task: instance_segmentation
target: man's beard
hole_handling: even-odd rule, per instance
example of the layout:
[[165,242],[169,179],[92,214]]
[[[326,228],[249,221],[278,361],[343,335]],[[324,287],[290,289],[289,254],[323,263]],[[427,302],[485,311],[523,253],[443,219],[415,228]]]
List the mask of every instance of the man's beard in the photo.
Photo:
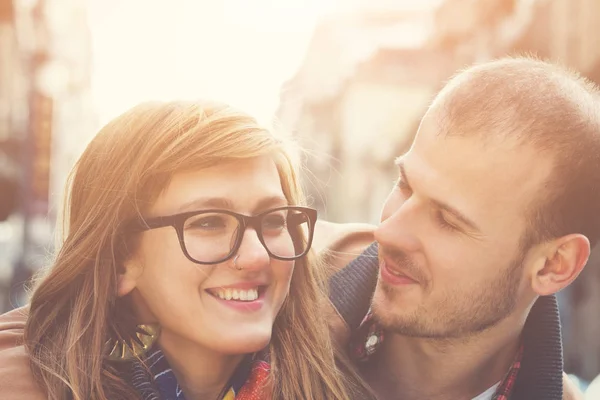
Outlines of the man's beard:
[[[486,284],[473,287],[464,287],[459,290],[447,289],[446,295],[441,297],[440,301],[419,306],[413,312],[407,313],[389,311],[380,307],[393,307],[401,310],[402,305],[399,300],[395,302],[397,288],[379,280],[373,304],[373,313],[378,322],[387,330],[401,335],[434,339],[445,339],[464,338],[491,328],[509,316],[516,307],[518,289],[521,277],[522,266],[525,256],[525,251],[519,251],[517,255],[509,267],[501,271]],[[393,258],[400,260],[405,259],[413,272],[415,267],[405,254],[397,252]],[[385,296],[385,305],[379,304],[377,297]],[[424,281],[418,283],[425,285]],[[378,291],[382,292],[377,296]]]

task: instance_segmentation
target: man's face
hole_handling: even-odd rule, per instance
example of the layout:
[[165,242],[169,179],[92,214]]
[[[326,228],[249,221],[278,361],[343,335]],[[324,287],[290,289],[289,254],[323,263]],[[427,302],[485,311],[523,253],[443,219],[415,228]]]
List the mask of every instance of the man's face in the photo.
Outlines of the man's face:
[[380,247],[380,274],[373,301],[373,311],[381,323],[391,331],[410,336],[437,338],[461,337],[491,327],[511,314],[528,294],[523,265],[527,264],[529,252],[522,245],[522,238],[528,226],[527,209],[532,205],[551,168],[550,160],[526,145],[519,145],[510,139],[483,142],[477,135],[441,134],[438,111],[433,107],[424,118],[411,150],[398,160],[399,179],[385,203],[376,237]]

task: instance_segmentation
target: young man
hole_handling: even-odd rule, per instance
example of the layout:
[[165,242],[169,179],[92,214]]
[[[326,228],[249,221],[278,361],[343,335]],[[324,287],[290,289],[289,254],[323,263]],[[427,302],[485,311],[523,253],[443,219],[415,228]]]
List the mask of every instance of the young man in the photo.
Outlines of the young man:
[[[499,60],[467,69],[453,78],[435,99],[422,121],[410,150],[396,161],[399,177],[384,205],[380,224],[374,231],[375,244],[331,279],[332,301],[350,328],[360,325],[352,334],[352,351],[361,372],[379,399],[428,400],[489,399],[556,400],[578,396],[569,383],[563,388],[560,328],[554,294],[568,285],[578,276],[600,234],[600,100],[598,91],[583,79],[558,67],[532,59],[521,58]],[[362,320],[373,293],[367,318]]]

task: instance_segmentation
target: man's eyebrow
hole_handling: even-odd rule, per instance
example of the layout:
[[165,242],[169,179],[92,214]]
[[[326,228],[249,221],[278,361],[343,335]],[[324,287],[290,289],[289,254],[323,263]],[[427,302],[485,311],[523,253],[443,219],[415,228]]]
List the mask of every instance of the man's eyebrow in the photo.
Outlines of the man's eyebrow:
[[472,230],[476,232],[481,232],[481,230],[472,220],[467,217],[462,213],[453,207],[443,202],[434,199],[430,199],[437,207],[453,215],[457,219],[467,226]]
[[[442,201],[430,198],[430,201],[436,205],[439,208],[451,214],[460,221],[472,230],[476,232],[481,232],[481,230],[471,219],[467,217],[461,212],[455,208],[446,203]],[[400,172],[401,178],[408,186],[410,186],[409,182],[404,165],[402,157],[397,157],[395,163],[398,167]]]

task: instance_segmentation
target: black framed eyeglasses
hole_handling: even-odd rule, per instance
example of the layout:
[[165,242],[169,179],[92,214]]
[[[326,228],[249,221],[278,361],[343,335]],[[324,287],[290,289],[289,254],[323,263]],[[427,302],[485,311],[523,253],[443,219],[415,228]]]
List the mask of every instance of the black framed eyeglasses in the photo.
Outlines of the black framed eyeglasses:
[[285,206],[271,209],[254,216],[249,216],[222,209],[213,209],[187,212],[169,216],[149,218],[137,221],[133,229],[137,231],[143,231],[171,226],[176,230],[181,248],[185,256],[194,263],[207,265],[225,262],[237,253],[242,242],[245,231],[249,226],[256,231],[259,240],[266,250],[270,257],[280,260],[295,260],[305,256],[310,249],[312,243],[317,216],[317,211],[311,208],[296,206]]

